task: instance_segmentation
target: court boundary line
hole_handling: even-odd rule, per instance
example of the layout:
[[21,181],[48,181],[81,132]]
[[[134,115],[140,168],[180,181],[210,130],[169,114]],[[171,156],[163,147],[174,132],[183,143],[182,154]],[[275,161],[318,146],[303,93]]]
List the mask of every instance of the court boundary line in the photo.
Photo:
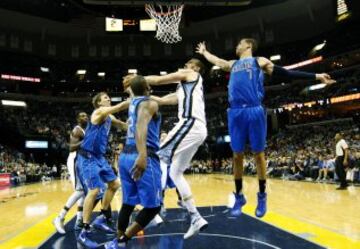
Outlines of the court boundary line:
[[[284,228],[271,223],[262,219],[258,218],[255,216],[250,215],[248,212],[244,211],[244,214],[248,216],[256,219],[261,221],[266,224],[270,226],[278,229],[284,232],[286,232],[290,234],[294,235],[294,236],[307,241],[316,245],[320,247],[325,248],[326,245],[322,245],[316,242],[309,239],[304,238],[302,237],[298,234],[292,231],[288,230],[287,230]],[[284,218],[290,219],[288,218],[294,219],[294,218],[287,216]],[[285,215],[274,213],[278,215],[284,216]]]
[[[266,221],[262,219],[259,219],[251,215],[248,211],[244,211],[244,215],[246,215],[252,218],[256,219],[269,225],[274,228],[290,234],[300,239],[308,242],[323,248],[329,248],[331,245],[328,243],[321,244],[315,241],[305,238],[301,237],[299,234],[295,233],[292,229],[288,230],[287,229],[272,223],[270,223],[273,217],[268,216],[277,215],[282,217],[289,222],[292,220],[305,224],[307,224],[303,221],[297,220],[291,217],[280,214],[273,212],[268,213],[266,217],[269,217],[270,221]],[[12,239],[8,240],[5,244],[12,243],[10,244],[16,243],[18,239],[21,239],[21,236],[26,236],[26,233],[33,232],[41,233],[42,237],[41,243],[38,247],[43,245],[48,239],[56,233],[56,231],[49,233],[41,231],[38,231],[40,226],[49,222],[54,215],[52,214],[37,223],[33,226],[29,228]],[[308,224],[310,225],[315,227],[321,230],[323,230],[327,233],[333,233],[341,237],[341,241],[339,242],[344,242],[343,246],[350,245],[349,238],[342,235],[317,226],[312,224]],[[68,220],[70,221],[76,216],[74,215]],[[354,240],[353,243],[359,243],[360,241]],[[252,206],[248,204],[247,206],[252,209]],[[212,206],[215,207],[227,207],[225,206]],[[0,248],[4,248],[4,246],[0,245]],[[316,232],[315,235],[320,236]],[[347,241],[343,241],[344,238]],[[205,205],[201,207],[206,207]],[[31,239],[28,240],[31,241]],[[204,233],[199,233],[202,234]],[[10,248],[5,248],[8,249]]]
[[[332,246],[336,243],[342,242],[344,246],[349,246],[353,243],[360,245],[360,240],[356,240],[350,237],[344,235],[316,225],[314,224],[308,223],[302,220],[276,212],[271,211],[267,213],[264,217],[266,219],[260,219],[248,211],[243,209],[243,213],[249,216],[262,221],[263,222],[282,231],[287,232],[295,236],[310,242],[321,247],[326,248],[336,248]],[[327,240],[323,242],[319,242],[313,240],[318,238],[322,240],[324,235],[312,231],[315,236],[309,239],[301,237],[298,233],[289,228],[285,228],[277,223],[276,218],[272,215],[276,215],[281,217],[284,219],[288,220],[288,223],[291,223],[291,221],[295,221],[301,225],[309,225],[314,227],[318,229],[323,233],[327,234],[330,238],[334,234],[341,238],[335,238],[333,236],[331,241]],[[256,208],[252,205],[247,203],[247,209],[251,208],[254,209]],[[302,226],[300,228],[304,229],[307,227]],[[319,244],[323,243],[325,244]]]
[[[200,233],[196,236],[218,237],[240,240],[244,240],[253,242],[264,245],[271,248],[277,249],[281,249],[283,248],[279,247],[276,246],[263,241],[258,240],[245,237],[241,236],[228,235],[224,234],[203,233],[202,233]],[[133,238],[148,238],[165,236],[184,235],[184,233],[164,233],[162,234],[152,234],[140,236],[136,236]],[[101,243],[101,245],[104,245],[106,243]]]
[[[340,248],[351,248],[351,246],[355,246],[360,245],[360,240],[344,234],[329,229],[296,217],[289,215],[284,214],[283,212],[275,211],[269,211],[267,215],[262,219],[258,219],[267,224],[280,230],[288,233],[321,247],[326,247],[339,248],[337,245],[341,244],[343,247]],[[46,221],[46,219],[55,214],[50,214],[38,222],[37,222],[27,227],[19,233],[12,238],[5,240],[1,241],[1,244],[6,244],[10,243],[13,244],[16,242],[12,240],[14,240],[28,232],[28,230],[34,229]],[[42,234],[41,244],[36,246],[41,246],[52,236],[56,233],[55,229],[53,233],[49,233],[49,230],[45,231],[41,231],[37,232]],[[244,211],[244,215],[247,215],[253,218],[257,219],[253,214],[253,210],[255,207],[248,203],[246,206],[247,207]],[[314,229],[310,232],[316,237],[306,238],[303,237],[299,234],[306,233],[307,226],[311,226],[316,229],[314,233]],[[286,219],[289,224],[292,221],[296,221],[299,225],[290,227],[290,229],[283,224]],[[282,221],[277,222],[275,217],[268,217],[272,215],[283,217]],[[326,242],[326,236],[331,236],[336,234],[336,238],[328,239]],[[212,176],[217,180],[226,180],[226,178],[222,179],[215,176]],[[67,222],[73,219],[75,215],[68,218]],[[32,183],[27,185],[17,186],[26,188]],[[219,205],[217,206],[211,206],[214,207],[227,207],[223,205]],[[306,231],[296,232],[299,228]],[[30,242],[33,239],[29,237],[27,238]],[[212,207],[210,206],[197,206],[200,207]],[[4,246],[0,244],[0,248],[4,248]],[[271,179],[272,180],[282,180],[280,179]],[[334,241],[336,243],[328,243]],[[318,241],[314,241],[315,238]],[[8,246],[6,249],[10,249]],[[266,220],[266,218],[270,218]]]
[[293,219],[316,226],[323,229],[328,230],[337,234],[340,235],[347,237],[356,241],[360,241],[360,236],[359,239],[353,237],[354,235],[355,234],[348,235],[350,234],[344,234],[344,233],[340,231],[326,226],[321,224],[317,223],[314,222],[309,219],[301,217],[298,218],[290,214],[284,213],[275,212],[277,213],[290,218]]
[[[340,183],[335,181],[333,182],[319,182],[315,181],[299,180],[293,180],[285,179],[274,177],[269,177],[266,179],[278,181],[295,182],[317,184],[338,185]],[[213,173],[201,174],[204,175],[214,175],[210,178],[212,178],[215,180],[221,181],[224,180],[228,182],[232,182],[235,180],[231,179],[229,180],[227,179],[223,179],[219,177],[215,176],[216,175],[222,175],[233,176],[229,174],[223,174],[220,172],[211,172]],[[359,187],[360,189],[360,183],[347,183],[349,184],[348,187]],[[244,177],[253,178],[257,177],[255,176],[249,175],[245,175]],[[195,174],[190,174],[193,175]]]
[[[40,241],[41,245],[45,243],[47,239],[54,235],[56,231],[55,227],[55,232],[47,231],[43,232],[38,229],[43,225],[48,224],[48,220],[52,218],[53,217],[55,217],[54,214],[50,214],[34,224],[24,230],[15,236],[16,237],[11,238],[4,242],[0,245],[0,249],[4,248],[5,249],[9,249],[11,248],[3,247],[8,245],[9,244],[15,244],[19,241],[18,240],[22,241],[22,237],[25,236],[26,240],[26,241],[33,242],[33,240],[29,239],[27,233],[29,233],[36,232],[41,234],[41,238]],[[28,245],[16,245],[16,247],[10,247],[13,248],[27,248],[30,246]],[[34,248],[32,246],[32,244],[30,248]],[[36,245],[37,248],[40,245]],[[45,237],[45,235],[47,236],[49,237]]]

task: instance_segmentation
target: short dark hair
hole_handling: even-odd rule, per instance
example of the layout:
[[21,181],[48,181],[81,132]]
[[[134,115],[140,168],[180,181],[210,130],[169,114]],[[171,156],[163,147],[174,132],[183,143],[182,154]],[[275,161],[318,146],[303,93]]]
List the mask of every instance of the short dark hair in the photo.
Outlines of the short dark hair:
[[256,40],[252,38],[245,38],[241,39],[248,43],[251,44],[252,48],[252,52],[256,52],[258,48],[258,44],[257,40]]
[[99,93],[95,95],[92,99],[92,103],[94,107],[94,108],[98,108],[99,106],[99,102],[101,101],[101,97],[104,95],[108,95],[107,94],[106,92],[99,92]]
[[200,60],[196,58],[193,58],[188,61],[193,63],[200,68],[199,71],[199,72],[202,76],[205,72],[206,70],[206,68],[203,62]]
[[76,115],[76,119],[79,119],[80,115],[83,113],[87,114],[86,113],[85,111],[78,111]]
[[345,135],[346,134],[342,131],[341,131],[337,132],[336,136],[337,134],[343,138]]
[[139,96],[140,96],[144,95],[147,88],[147,86],[146,81],[144,77],[140,75],[136,75],[135,77],[130,80],[130,86],[132,91],[134,95]]

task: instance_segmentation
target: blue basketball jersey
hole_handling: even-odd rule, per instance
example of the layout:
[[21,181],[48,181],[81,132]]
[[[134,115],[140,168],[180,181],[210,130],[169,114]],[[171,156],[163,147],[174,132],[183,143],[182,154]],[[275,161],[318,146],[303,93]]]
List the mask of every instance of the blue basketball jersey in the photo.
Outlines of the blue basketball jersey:
[[111,127],[111,122],[112,122],[110,117],[107,117],[103,123],[95,125],[90,122],[88,122],[88,123],[83,141],[80,148],[91,153],[95,155],[105,155],[108,143],[110,129]]
[[[135,134],[136,136],[136,126],[138,115],[137,113],[139,105],[141,102],[150,100],[149,99],[149,97],[145,96],[142,96],[138,97],[133,97],[129,106],[128,115],[128,127],[126,145],[136,145]],[[159,113],[156,118],[152,118],[148,125],[147,139],[146,142],[147,147],[153,148],[157,151],[159,148],[160,132],[160,128],[161,118]]]
[[230,106],[235,108],[240,107],[256,106],[261,105],[264,96],[264,88],[263,83],[264,79],[264,75],[258,63],[256,58],[251,57],[238,60],[232,65],[228,89],[229,97],[229,102]]

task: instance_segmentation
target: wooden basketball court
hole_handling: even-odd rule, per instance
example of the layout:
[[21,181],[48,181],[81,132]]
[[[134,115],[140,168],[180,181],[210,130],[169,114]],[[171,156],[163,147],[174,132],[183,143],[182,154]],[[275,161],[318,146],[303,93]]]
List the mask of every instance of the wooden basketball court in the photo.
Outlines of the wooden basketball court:
[[[331,184],[286,181],[274,179],[270,179],[267,186],[268,196],[268,213],[261,221],[269,224],[327,248],[360,248],[360,188],[352,186],[344,191],[335,191],[336,186]],[[57,181],[27,185],[20,187],[0,190],[0,249],[25,248],[37,248],[52,235],[56,232],[52,224],[52,220],[63,206],[72,189],[69,181]],[[187,176],[191,184],[197,205],[203,207],[227,205],[233,186],[232,175],[212,174],[210,175],[195,175]],[[245,180],[244,192],[248,200],[248,204],[244,208],[245,213],[253,217],[256,203],[256,194],[258,187],[256,178],[248,177]],[[168,208],[176,207],[177,196],[173,190],[169,190],[165,199],[165,203]],[[118,194],[112,204],[115,209],[119,209],[122,197]],[[75,215],[75,208],[67,216],[68,221]]]

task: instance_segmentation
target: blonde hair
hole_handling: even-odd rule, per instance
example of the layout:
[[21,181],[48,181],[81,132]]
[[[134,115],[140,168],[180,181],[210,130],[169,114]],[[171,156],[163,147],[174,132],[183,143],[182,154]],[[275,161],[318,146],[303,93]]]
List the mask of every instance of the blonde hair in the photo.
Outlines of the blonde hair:
[[95,109],[96,109],[100,106],[99,103],[101,101],[101,97],[105,95],[107,95],[107,93],[105,92],[101,92],[97,94],[92,98],[92,103]]
[[255,39],[251,38],[243,38],[242,41],[243,39],[246,43],[251,44],[252,50],[252,52],[256,52],[258,48],[258,43]]

